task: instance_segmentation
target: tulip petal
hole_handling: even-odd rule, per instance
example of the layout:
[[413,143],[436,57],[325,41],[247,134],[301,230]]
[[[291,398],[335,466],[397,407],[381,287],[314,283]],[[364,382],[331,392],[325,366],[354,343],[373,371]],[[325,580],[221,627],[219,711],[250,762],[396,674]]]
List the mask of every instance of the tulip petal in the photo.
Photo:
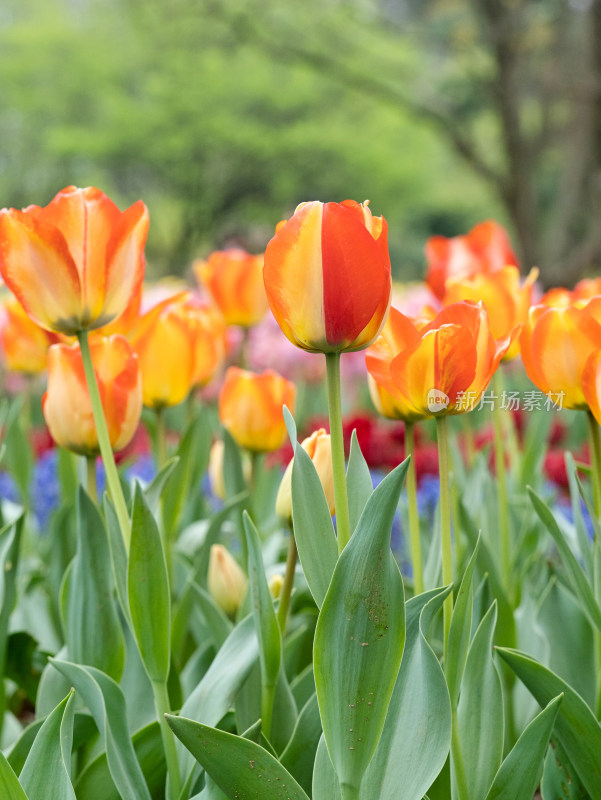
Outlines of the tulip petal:
[[582,376],[582,389],[587,405],[598,423],[601,424],[601,351],[597,351],[590,355],[585,365]]
[[0,270],[7,286],[14,293],[33,320],[43,328],[65,333],[74,333],[82,327],[79,323],[82,308],[81,303],[80,277],[64,237],[59,231],[30,215],[13,209],[0,211]]

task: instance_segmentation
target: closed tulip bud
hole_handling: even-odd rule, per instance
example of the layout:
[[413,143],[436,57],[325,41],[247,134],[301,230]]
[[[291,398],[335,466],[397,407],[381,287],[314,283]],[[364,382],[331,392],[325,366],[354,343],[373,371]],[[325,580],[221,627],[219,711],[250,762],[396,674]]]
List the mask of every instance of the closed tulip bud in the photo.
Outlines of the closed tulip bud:
[[[79,345],[56,344],[51,347],[48,354],[48,388],[42,400],[43,413],[50,432],[56,443],[75,452],[92,457],[99,453],[98,439]],[[142,393],[141,378],[136,355],[125,338],[118,334],[107,338],[95,338],[90,341],[90,348],[111,445],[116,452],[122,449],[132,440],[140,418],[142,406]]]
[[[224,475],[224,443],[222,439],[218,439],[212,444],[209,457],[208,474],[212,493],[218,498],[222,500],[226,500],[226,495]],[[251,480],[252,464],[248,453],[242,452],[241,456],[243,472],[244,477],[247,483]]]
[[283,444],[287,434],[283,414],[285,404],[293,414],[296,394],[296,386],[271,369],[258,374],[231,366],[227,371],[219,397],[219,419],[239,446],[254,452],[267,452],[277,450]]
[[2,316],[0,324],[0,342],[7,370],[32,374],[45,372],[47,365],[48,350],[51,345],[60,342],[60,337],[40,327],[34,323],[17,300],[13,298],[9,298],[4,305],[1,312]]
[[283,583],[283,578],[281,574],[276,574],[271,576],[268,582],[268,586],[273,599],[278,599],[280,595]]
[[263,255],[250,255],[238,247],[214,252],[205,260],[197,260],[193,266],[197,279],[206,286],[214,301],[224,317],[227,324],[250,327],[261,321],[267,311],[268,306],[263,281]]
[[[321,482],[331,515],[335,513],[332,461],[330,436],[323,427],[319,430],[315,431],[301,443],[302,448],[308,453],[314,465]],[[276,500],[276,513],[282,520],[290,520],[292,516],[291,483],[294,457],[289,463],[282,478]]]
[[59,192],[47,207],[30,206],[22,211],[11,209],[0,210],[0,272],[7,286],[15,295],[31,318],[41,327],[58,333],[73,334],[105,325],[121,315],[142,282],[144,270],[144,249],[148,228],[148,210],[141,200],[123,212],[101,191],[93,187],[81,189],[71,186]]
[[208,572],[208,590],[215,601],[228,616],[234,617],[246,594],[248,581],[247,577],[238,564],[223,545],[216,544],[211,547]]
[[383,217],[373,217],[366,202],[362,205],[353,201],[326,204],[315,201],[300,205],[291,219],[279,225],[265,252],[264,281],[271,310],[283,332],[293,344],[307,351],[329,353],[361,350],[375,340],[387,316],[391,294],[391,277],[387,238],[387,225]]

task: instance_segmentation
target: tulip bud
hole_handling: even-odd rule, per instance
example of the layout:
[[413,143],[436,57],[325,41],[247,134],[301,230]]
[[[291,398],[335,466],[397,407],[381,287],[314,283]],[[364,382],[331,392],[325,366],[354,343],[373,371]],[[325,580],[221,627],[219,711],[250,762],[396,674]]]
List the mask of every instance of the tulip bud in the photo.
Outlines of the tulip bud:
[[[301,443],[302,448],[306,451],[311,458],[321,481],[330,512],[333,516],[335,509],[330,435],[326,433],[325,429],[321,428],[313,433]],[[282,520],[290,520],[292,516],[291,489],[291,482],[294,457],[288,465],[281,482],[276,500],[276,513]]]
[[[226,497],[224,474],[224,441],[218,438],[211,447],[209,458],[208,475],[212,493],[216,497],[224,501]],[[243,475],[247,483],[250,481],[252,470],[252,463],[248,453],[242,450],[241,455]]]
[[268,582],[268,586],[273,599],[278,599],[280,595],[283,583],[283,578],[281,574],[275,574],[271,576]]
[[228,616],[233,617],[236,613],[243,600],[246,593],[248,580],[245,574],[229,552],[223,545],[216,544],[211,547],[208,572],[208,590],[216,602]]

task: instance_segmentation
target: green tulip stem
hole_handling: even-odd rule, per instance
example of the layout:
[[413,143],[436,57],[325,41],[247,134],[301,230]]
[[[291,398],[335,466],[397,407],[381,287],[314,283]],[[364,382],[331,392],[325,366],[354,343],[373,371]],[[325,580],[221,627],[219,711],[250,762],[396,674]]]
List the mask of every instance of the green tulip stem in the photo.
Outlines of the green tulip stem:
[[591,455],[592,477],[594,504],[594,508],[597,518],[601,518],[601,442],[599,426],[595,418],[591,412],[587,410],[587,415],[589,430],[589,443]]
[[170,713],[170,703],[166,683],[159,681],[153,681],[152,685],[154,700],[161,732],[169,782],[168,800],[177,800],[180,796],[182,787],[176,745],[175,735],[167,723],[165,715]]
[[124,495],[121,486],[107,427],[89,346],[87,331],[80,331],[77,335],[80,346],[85,374],[97,433],[100,452],[103,460],[109,494],[114,505],[126,551],[129,551],[129,546],[131,535],[131,525]]
[[415,595],[421,594],[424,590],[422,556],[420,536],[420,528],[417,501],[417,480],[415,460],[415,446],[414,423],[405,423],[405,446],[406,454],[410,459],[407,475],[408,515],[411,558],[412,564]]
[[89,496],[96,505],[98,501],[97,490],[96,455],[89,455],[85,457],[86,469],[86,488]]
[[261,695],[261,709],[262,731],[266,738],[270,740],[273,714],[273,710],[275,698],[275,685],[263,684]]
[[339,555],[350,539],[350,522],[348,502],[342,420],[340,368],[340,353],[325,353],[326,362],[329,418],[330,427],[332,462],[338,548]]
[[[447,417],[443,415],[436,418],[439,465],[440,495],[441,541],[442,553],[442,575],[443,585],[447,586],[453,582],[451,523],[449,457]],[[453,594],[451,591],[443,604],[444,653],[446,658],[446,651],[453,608]]]
[[295,574],[295,569],[297,561],[298,553],[295,540],[293,527],[291,527],[285,573],[279,596],[279,604],[277,614],[277,618],[282,635],[284,634],[286,626],[287,618]]
[[451,753],[457,786],[458,794],[458,800],[469,800],[469,792],[461,743],[458,726],[457,709],[453,707],[452,714],[452,726]]
[[[500,546],[501,554],[501,567],[504,585],[510,596],[511,574],[511,545],[507,488],[506,479],[506,468],[504,438],[504,416],[507,412],[499,406],[493,409],[494,454],[496,479]],[[494,377],[495,394],[498,402],[502,394],[502,381],[499,367]]]
[[157,471],[160,471],[167,461],[167,451],[166,430],[165,411],[164,407],[158,407],[155,409],[156,427],[156,453]]

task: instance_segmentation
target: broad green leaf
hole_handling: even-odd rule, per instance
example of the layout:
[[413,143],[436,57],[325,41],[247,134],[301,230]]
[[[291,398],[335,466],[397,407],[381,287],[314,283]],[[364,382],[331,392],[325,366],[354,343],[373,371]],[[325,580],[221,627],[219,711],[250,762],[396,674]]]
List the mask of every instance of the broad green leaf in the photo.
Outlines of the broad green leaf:
[[309,793],[311,792],[313,768],[317,747],[322,734],[322,727],[316,694],[314,693],[301,710],[297,719],[295,727],[289,742],[280,757],[281,763],[295,778],[302,787]]
[[575,691],[551,671],[530,657],[517,651],[498,647],[497,653],[505,660],[520,679],[524,683],[541,706],[545,706],[554,698],[563,693],[564,697],[559,709],[555,724],[555,733],[592,800],[601,800],[601,760],[598,755],[601,751],[601,727],[589,707]]
[[115,509],[107,493],[104,493],[103,502],[111,561],[114,582],[121,609],[126,619],[130,620],[130,615],[127,592],[127,582],[128,558]]
[[324,736],[322,735],[319,742],[315,760],[312,785],[312,796],[313,800],[341,800],[341,791],[336,772],[332,764],[327,748]]
[[315,683],[312,663],[310,663],[297,675],[292,680],[290,686],[293,695],[298,708],[302,708],[315,691]]
[[258,534],[250,517],[245,512],[244,517],[244,524],[248,553],[249,590],[251,598],[259,646],[259,652],[261,665],[262,685],[274,690],[281,664],[282,648],[281,634],[275,611],[271,594],[266,579]]
[[161,536],[156,522],[147,505],[139,485],[135,488],[127,584],[131,621],[142,659],[150,680],[157,683],[165,683],[168,677],[170,662],[170,629],[171,625],[169,580]]
[[[462,682],[457,714],[457,723],[462,759],[470,794],[474,798],[485,797],[502,762],[504,739],[503,698],[500,678],[493,660],[492,645],[497,616],[495,603],[493,604],[478,627],[470,646]],[[455,748],[452,753],[457,757]]]
[[[166,773],[166,767],[162,739],[158,722],[154,721],[133,734],[132,741],[136,755],[153,800],[164,800]],[[87,764],[75,782],[76,795],[78,800],[121,800],[121,796],[114,784],[108,765],[106,752],[102,752]]]
[[554,540],[566,569],[573,590],[580,601],[592,624],[601,632],[601,609],[595,598],[593,591],[581,566],[569,546],[551,511],[532,489],[528,488],[531,501],[538,515],[547,528]]
[[70,574],[67,593],[67,603],[66,638],[69,657],[71,661],[96,667],[118,681],[122,672],[124,663],[124,643],[122,629],[113,597],[113,586],[109,548],[104,524],[96,506],[80,486],[77,501],[77,551]]
[[46,719],[37,734],[20,775],[20,782],[29,800],[67,800],[76,800],[70,777],[73,736],[74,695],[72,690]]
[[182,717],[167,715],[167,720],[175,734],[189,750],[227,796],[231,800],[308,800],[307,795],[286,769],[265,749],[251,741]]
[[347,480],[350,524],[351,532],[355,529],[365,506],[373,490],[372,478],[369,468],[361,451],[355,430],[352,431],[347,472]]
[[238,495],[247,491],[247,486],[244,474],[240,449],[232,437],[227,430],[223,427],[222,436],[224,445],[223,466],[223,473],[226,498],[230,499]]
[[452,705],[456,709],[469,646],[472,623],[472,611],[473,597],[472,578],[478,554],[480,540],[479,538],[466,569],[458,592],[453,611],[449,633],[445,664],[445,673]]
[[198,607],[203,616],[212,635],[217,648],[221,647],[229,635],[232,629],[232,624],[220,607],[215,602],[212,597],[207,591],[197,584],[193,582],[192,590]]
[[24,516],[20,515],[15,521],[5,526],[0,532],[0,733],[2,728],[6,703],[5,696],[4,676],[6,667],[9,620],[14,608],[17,592],[17,586],[16,581],[19,562]]
[[401,576],[390,550],[390,532],[408,462],[406,461],[384,479],[371,496],[352,537],[338,560],[316,627],[314,646],[314,666],[316,687],[327,747],[341,784],[357,789],[379,741],[401,662],[405,637],[404,589]]
[[[273,712],[271,728],[269,732],[269,742],[277,754],[281,753],[289,743],[295,727],[298,715],[298,711],[283,665],[281,665],[277,676],[274,694]],[[266,733],[263,711],[261,717],[263,721],[263,729]]]
[[174,456],[167,461],[154,477],[149,485],[144,488],[144,494],[149,508],[157,520],[159,519],[160,505],[163,491],[168,481],[179,462],[178,456]]
[[[591,577],[593,573],[593,568],[591,556],[591,544],[584,523],[581,505],[581,497],[586,503],[586,498],[584,494],[582,485],[578,477],[576,464],[571,452],[566,452],[565,457],[566,470],[568,478],[570,493],[572,513],[581,556],[584,563],[586,572]],[[594,513],[590,518],[594,518]]]
[[293,450],[296,446],[297,442],[297,430],[295,421],[293,416],[290,411],[286,405],[283,405],[282,411],[285,423],[290,441],[293,448]]
[[17,777],[2,752],[0,750],[0,796],[5,800],[28,800],[27,796],[21,786]]
[[537,787],[542,769],[542,761],[546,750],[562,696],[559,696],[549,703],[545,709],[527,726],[497,772],[486,800],[532,800]]
[[555,736],[550,741],[545,759],[540,789],[542,800],[590,800],[590,796],[584,788],[577,774],[559,741]]
[[406,633],[405,650],[380,741],[363,779],[360,792],[361,800],[397,800],[401,786],[403,800],[420,800],[442,769],[448,756],[451,740],[451,708],[449,694],[442,669],[436,656],[425,638],[425,634],[452,587],[443,590],[435,589],[412,598],[406,604]]
[[322,606],[338,557],[338,550],[332,520],[321,482],[311,458],[298,443],[295,447],[295,455],[291,481],[292,508],[294,531],[299,556],[309,588],[318,606]]
[[151,800],[148,788],[136,757],[128,729],[125,699],[119,686],[109,677],[93,667],[85,667],[64,661],[52,660],[53,665],[70,681],[89,709],[103,738],[108,765],[113,781],[123,800]]
[[[43,717],[34,721],[24,729],[18,739],[12,746],[7,754],[7,759],[15,774],[19,775],[25,763],[37,734],[44,723],[47,717]],[[76,746],[81,748],[97,736],[97,728],[91,715],[86,712],[74,712],[73,739]]]

